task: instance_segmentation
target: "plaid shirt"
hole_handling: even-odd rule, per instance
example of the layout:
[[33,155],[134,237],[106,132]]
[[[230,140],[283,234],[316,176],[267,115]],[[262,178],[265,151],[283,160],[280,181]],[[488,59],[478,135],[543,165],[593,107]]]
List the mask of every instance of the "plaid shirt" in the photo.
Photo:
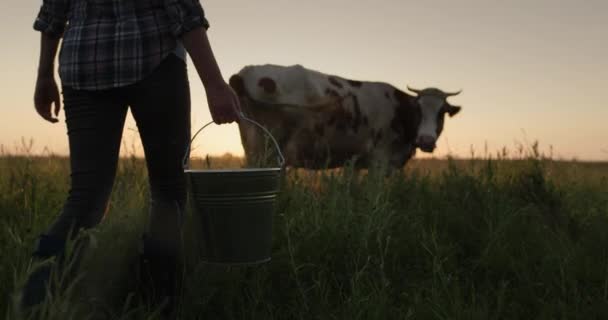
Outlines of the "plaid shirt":
[[61,51],[59,57],[59,73],[63,86],[68,86],[78,90],[100,90],[130,85],[141,80],[155,69],[163,59],[176,50],[181,35],[200,26],[209,27],[202,8],[198,0],[44,0],[33,28],[54,37],[63,37]]

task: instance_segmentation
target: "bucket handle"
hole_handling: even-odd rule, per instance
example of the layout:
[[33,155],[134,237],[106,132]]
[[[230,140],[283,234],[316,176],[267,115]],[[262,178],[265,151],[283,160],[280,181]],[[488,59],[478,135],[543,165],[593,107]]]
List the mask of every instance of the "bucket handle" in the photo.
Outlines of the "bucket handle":
[[[259,123],[247,117],[241,112],[239,114],[239,118],[248,122],[256,126],[262,130],[269,137],[273,143],[276,149],[278,154],[277,158],[280,168],[284,169],[285,163],[285,159],[281,151],[279,144],[269,130]],[[189,160],[191,147],[193,142],[198,135],[206,128],[212,124],[214,124],[214,120],[209,122],[202,127],[194,134],[189,143],[183,160],[183,167],[188,169],[189,165]]]

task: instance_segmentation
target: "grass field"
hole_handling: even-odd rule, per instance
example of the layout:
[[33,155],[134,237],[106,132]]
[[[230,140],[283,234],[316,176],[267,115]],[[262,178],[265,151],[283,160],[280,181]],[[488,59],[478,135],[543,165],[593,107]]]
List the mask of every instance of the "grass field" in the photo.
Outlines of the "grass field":
[[[188,217],[184,239],[187,248],[185,285],[181,301],[182,319],[608,319],[608,163],[559,162],[544,158],[531,151],[529,156],[522,156],[517,160],[415,160],[403,171],[387,176],[381,171],[357,173],[349,169],[317,172],[291,171],[285,181],[275,217],[273,260],[263,266],[225,268],[211,267],[200,262],[195,251],[198,240],[195,219]],[[136,259],[138,240],[143,229],[148,189],[142,159],[126,158],[121,161],[108,216],[99,228],[89,233],[96,243],[83,262],[81,281],[51,299],[40,311],[40,319],[156,319],[155,308],[141,303],[138,297],[131,266]],[[28,271],[34,239],[53,219],[60,209],[68,189],[68,161],[60,157],[24,157],[5,154],[0,160],[0,314],[7,319],[19,319],[13,308],[15,290],[22,285]],[[239,159],[213,161],[228,166],[238,166]]]

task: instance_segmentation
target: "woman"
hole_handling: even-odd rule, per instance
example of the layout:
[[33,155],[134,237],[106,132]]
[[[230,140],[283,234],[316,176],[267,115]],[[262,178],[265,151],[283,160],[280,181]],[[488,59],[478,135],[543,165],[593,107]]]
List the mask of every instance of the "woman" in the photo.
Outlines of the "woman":
[[[153,278],[158,282],[169,286],[174,283],[180,231],[180,217],[185,205],[186,189],[182,163],[190,140],[190,98],[185,59],[187,51],[193,61],[205,89],[212,119],[219,124],[237,121],[238,99],[224,80],[213,55],[206,33],[208,26],[203,9],[197,0],[44,0],[34,26],[41,34],[41,51],[34,99],[37,112],[45,120],[55,123],[61,106],[58,88],[53,74],[55,58],[60,38],[63,38],[59,65],[70,150],[71,184],[69,195],[57,220],[39,240],[34,254],[35,258],[61,257],[67,239],[78,230],[95,227],[104,216],[114,180],[125,117],[129,106],[137,124],[145,153],[151,192],[149,228],[144,238],[143,255]],[[42,268],[31,274],[24,289],[22,302],[27,307],[43,301],[49,276],[49,269]]]

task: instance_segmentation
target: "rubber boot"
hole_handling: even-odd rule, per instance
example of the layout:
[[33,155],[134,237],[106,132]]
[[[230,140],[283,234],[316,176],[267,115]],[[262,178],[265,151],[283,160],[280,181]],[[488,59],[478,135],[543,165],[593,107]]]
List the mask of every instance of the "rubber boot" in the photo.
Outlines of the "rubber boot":
[[[47,288],[50,288],[52,292],[65,289],[76,276],[85,251],[89,244],[89,237],[77,237],[71,248],[69,256],[66,258],[66,241],[65,239],[43,234],[38,239],[35,251],[32,255],[34,262],[42,262],[54,257],[55,261],[42,264],[29,274],[23,289],[21,299],[21,305],[22,309],[30,308],[43,302],[47,297]],[[62,276],[61,283],[57,283],[51,280],[53,272]],[[55,287],[59,285],[62,287]]]
[[155,307],[162,305],[162,313],[165,318],[172,319],[176,317],[178,300],[181,289],[181,266],[180,251],[177,246],[167,244],[151,238],[147,235],[144,235],[142,249],[140,253],[140,274],[141,294],[144,299],[150,306]]
[[[41,303],[45,300],[52,270],[57,261],[54,262],[55,263],[46,263],[40,266],[30,273],[23,289],[21,299],[21,306],[23,309],[32,307]],[[35,262],[41,262],[55,256],[57,260],[63,255],[65,248],[65,240],[64,240],[47,235],[41,235],[38,240],[35,251],[32,255]]]

